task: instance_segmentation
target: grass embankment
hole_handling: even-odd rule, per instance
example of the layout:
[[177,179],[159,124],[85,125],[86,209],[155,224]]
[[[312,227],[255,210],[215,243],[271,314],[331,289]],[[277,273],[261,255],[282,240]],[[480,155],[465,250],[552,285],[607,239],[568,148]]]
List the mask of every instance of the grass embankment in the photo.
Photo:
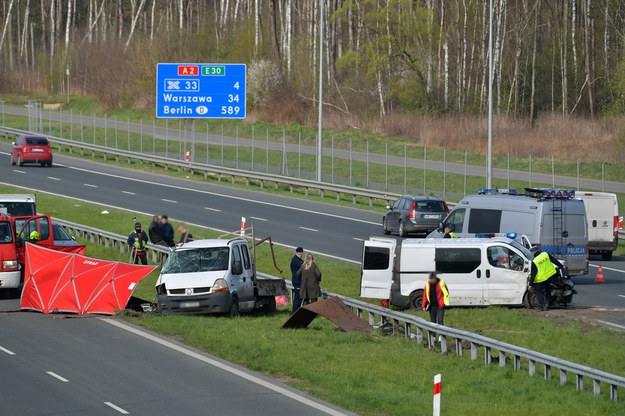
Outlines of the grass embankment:
[[[589,414],[621,415],[625,410],[625,404],[608,402],[605,392],[598,400],[588,392],[577,394],[571,382],[567,387],[559,387],[556,381],[547,382],[537,376],[533,379],[522,373],[517,374],[510,368],[485,367],[480,359],[474,362],[451,355],[445,356],[415,346],[413,342],[400,338],[341,333],[325,320],[316,320],[308,330],[283,330],[279,328],[289,316],[288,308],[283,308],[274,316],[245,316],[237,319],[181,316],[162,317],[151,315],[127,318],[131,322],[165,335],[174,337],[220,357],[269,374],[316,396],[362,414],[375,415],[429,414],[431,404],[432,376],[441,372],[445,383],[443,405],[445,413],[457,415],[482,414],[524,415],[529,414],[560,415],[564,413]],[[449,309],[446,318],[449,325],[478,332],[491,337],[619,374],[625,374],[624,334],[565,321],[554,321],[519,309],[497,308]],[[125,211],[111,209],[66,198],[38,194],[39,210],[64,219],[124,234],[130,232],[135,216],[147,226],[150,218]],[[318,261],[324,273],[323,288],[354,297],[358,292],[359,272],[357,267],[320,257]],[[117,250],[88,245],[88,256],[126,261],[128,257]],[[154,272],[138,286],[135,295],[147,299],[154,299],[153,286],[159,272]],[[271,273],[275,272],[265,246],[259,252],[258,270]],[[276,246],[277,262],[282,267],[287,267],[291,252]],[[194,230],[194,234],[203,237],[214,237],[218,234],[206,229]],[[0,186],[0,193],[24,192],[16,188]],[[106,215],[101,213],[104,209],[110,212]]]

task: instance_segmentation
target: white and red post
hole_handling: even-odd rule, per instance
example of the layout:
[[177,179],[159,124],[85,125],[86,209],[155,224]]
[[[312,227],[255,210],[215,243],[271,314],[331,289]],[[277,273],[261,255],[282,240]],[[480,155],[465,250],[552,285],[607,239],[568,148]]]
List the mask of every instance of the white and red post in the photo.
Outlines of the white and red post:
[[241,219],[240,234],[241,238],[245,237],[246,223],[246,219],[245,217],[241,217]]
[[437,374],[434,378],[433,405],[433,416],[440,416],[441,408],[441,374]]
[[190,152],[188,151],[186,151],[185,156],[185,160],[186,162],[190,162]]

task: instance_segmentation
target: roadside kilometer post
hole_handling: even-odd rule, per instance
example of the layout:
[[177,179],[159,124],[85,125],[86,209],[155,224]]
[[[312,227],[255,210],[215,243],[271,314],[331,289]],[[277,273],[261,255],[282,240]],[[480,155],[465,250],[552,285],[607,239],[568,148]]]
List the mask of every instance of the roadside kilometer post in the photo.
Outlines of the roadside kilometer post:
[[244,119],[246,115],[246,64],[194,64],[160,63],[157,65],[156,104],[156,117],[161,118],[203,118]]

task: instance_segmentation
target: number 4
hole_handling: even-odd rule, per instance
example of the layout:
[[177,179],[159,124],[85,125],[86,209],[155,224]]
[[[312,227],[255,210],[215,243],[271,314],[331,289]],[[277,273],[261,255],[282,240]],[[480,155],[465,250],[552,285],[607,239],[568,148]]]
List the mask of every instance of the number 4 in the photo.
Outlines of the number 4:
[[237,82],[234,84],[234,88],[238,90],[239,88],[239,82]]

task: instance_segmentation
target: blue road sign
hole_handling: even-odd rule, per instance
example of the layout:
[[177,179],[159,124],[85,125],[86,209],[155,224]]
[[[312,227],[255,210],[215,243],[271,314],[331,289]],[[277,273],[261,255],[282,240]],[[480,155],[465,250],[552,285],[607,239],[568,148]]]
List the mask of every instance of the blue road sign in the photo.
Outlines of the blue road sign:
[[209,118],[242,119],[246,118],[246,64],[193,64],[159,63],[157,67],[156,104],[156,117],[161,118]]

